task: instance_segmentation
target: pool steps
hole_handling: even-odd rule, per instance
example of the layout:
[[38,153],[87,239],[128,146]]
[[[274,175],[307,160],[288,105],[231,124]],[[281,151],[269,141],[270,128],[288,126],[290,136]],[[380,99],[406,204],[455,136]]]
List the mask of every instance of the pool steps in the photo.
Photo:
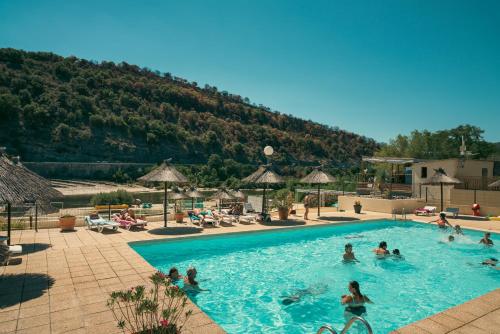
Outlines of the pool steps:
[[[345,334],[350,327],[351,327],[354,322],[359,321],[364,324],[367,329],[368,333],[369,334],[373,334],[373,331],[371,327],[367,321],[363,318],[358,316],[353,316],[347,323],[340,333],[341,334]],[[338,334],[337,331],[330,326],[326,325],[323,326],[318,329],[317,334],[321,334],[325,331],[329,331],[332,334]]]

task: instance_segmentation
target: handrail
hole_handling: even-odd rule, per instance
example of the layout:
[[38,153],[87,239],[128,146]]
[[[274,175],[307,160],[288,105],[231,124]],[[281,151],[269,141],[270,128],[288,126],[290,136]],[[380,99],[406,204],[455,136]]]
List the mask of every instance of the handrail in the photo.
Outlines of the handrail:
[[320,327],[318,331],[317,330],[317,334],[321,334],[326,330],[330,332],[332,334],[338,334],[331,326],[325,325],[321,327]]
[[359,321],[363,323],[367,329],[368,330],[368,334],[373,334],[373,331],[371,327],[367,321],[363,318],[359,316],[353,316],[348,322],[340,334],[345,334],[347,330],[351,327],[354,322]]

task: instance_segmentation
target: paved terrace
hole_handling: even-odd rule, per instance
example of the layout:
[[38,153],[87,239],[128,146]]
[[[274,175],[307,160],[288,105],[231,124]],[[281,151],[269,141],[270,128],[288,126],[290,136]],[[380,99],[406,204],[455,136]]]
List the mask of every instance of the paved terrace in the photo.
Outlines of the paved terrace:
[[[156,270],[126,244],[131,241],[149,240],[272,229],[301,225],[337,224],[345,221],[392,218],[386,214],[367,212],[357,216],[351,212],[324,211],[320,220],[310,213],[311,220],[304,222],[299,219],[283,223],[275,222],[271,225],[254,224],[200,229],[195,227],[170,223],[170,229],[161,229],[161,223],[150,223],[147,231],[128,231],[121,229],[117,232],[99,233],[78,227],[76,232],[61,233],[58,229],[45,229],[36,233],[32,230],[13,231],[12,244],[23,244],[24,255],[15,258],[15,263],[0,268],[0,333],[73,333],[112,334],[121,332],[106,305],[106,301],[111,291],[146,283],[147,278]],[[500,333],[500,288],[481,297],[395,331],[394,334],[419,333],[470,333]],[[195,334],[225,332],[194,305],[189,304],[195,312],[186,325],[185,332]],[[459,224],[465,227],[500,232],[500,222],[479,221],[464,217],[466,219],[450,219],[451,224]],[[429,221],[436,218],[407,216],[411,219]]]

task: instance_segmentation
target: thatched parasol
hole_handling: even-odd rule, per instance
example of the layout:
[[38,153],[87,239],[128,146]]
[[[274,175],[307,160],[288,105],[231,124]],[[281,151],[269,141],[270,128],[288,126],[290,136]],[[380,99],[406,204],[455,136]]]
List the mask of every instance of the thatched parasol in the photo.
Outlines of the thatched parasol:
[[324,172],[320,167],[316,167],[313,171],[300,180],[301,183],[317,184],[318,186],[318,218],[320,215],[320,188],[321,184],[334,183],[336,180],[333,176],[328,173]]
[[[173,199],[175,204],[175,211],[177,211],[177,204],[179,200],[181,200],[189,198],[185,192],[180,190],[179,188],[176,188],[171,192],[170,199]],[[182,207],[181,208],[182,210]]]
[[230,192],[232,196],[233,196],[238,199],[245,200],[246,196],[245,195],[241,190],[237,189],[235,189]]
[[265,166],[261,166],[253,173],[242,180],[243,182],[248,183],[260,184],[264,184],[263,195],[262,209],[262,213],[265,213],[266,207],[265,203],[266,201],[266,192],[268,184],[274,184],[285,183],[282,177],[272,170],[270,165]]
[[185,191],[186,195],[192,200],[192,211],[194,208],[194,199],[200,198],[204,198],[205,196],[204,194],[199,191],[194,187],[191,187]]
[[219,213],[221,210],[221,205],[223,200],[233,200],[236,198],[231,194],[229,193],[227,189],[223,188],[221,188],[215,193],[211,196],[209,197],[213,199],[219,200]]
[[11,223],[11,208],[12,204],[32,203],[36,205],[40,204],[44,206],[48,206],[50,201],[55,198],[59,198],[64,196],[58,191],[53,189],[49,181],[34,173],[25,167],[20,162],[16,163],[10,160],[0,151],[0,203],[7,203],[8,238],[8,242],[10,245]]
[[445,210],[444,209],[443,187],[443,185],[453,185],[462,183],[461,181],[455,178],[446,175],[446,172],[441,168],[435,170],[435,174],[425,182],[422,184],[429,185],[440,185],[441,205],[441,211]]
[[139,178],[138,180],[144,182],[164,182],[164,227],[167,227],[167,218],[168,196],[168,183],[180,184],[188,182],[187,178],[181,173],[175,169],[175,167],[170,164],[171,158],[163,162],[159,167],[153,170],[147,174]]

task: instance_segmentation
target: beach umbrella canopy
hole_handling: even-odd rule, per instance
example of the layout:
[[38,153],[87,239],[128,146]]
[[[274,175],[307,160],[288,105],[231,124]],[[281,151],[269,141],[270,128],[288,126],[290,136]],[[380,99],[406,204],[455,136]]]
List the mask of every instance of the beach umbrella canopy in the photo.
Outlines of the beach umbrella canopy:
[[236,189],[231,191],[231,195],[238,199],[240,199],[244,200],[246,197],[244,193],[241,190],[237,189]]
[[213,194],[210,198],[215,199],[219,201],[219,212],[221,209],[221,205],[223,200],[233,200],[236,198],[230,193],[229,193],[227,189],[223,188],[222,188],[217,191],[217,192]]
[[318,168],[312,169],[314,170],[299,181],[302,183],[317,184],[318,186],[318,218],[320,215],[320,188],[321,184],[323,184],[334,183],[336,180],[333,176],[328,173],[323,171],[320,167],[316,167]]
[[492,187],[490,188],[496,187],[500,187],[500,180],[498,180],[488,185],[488,187]]
[[443,188],[444,185],[453,185],[462,183],[461,181],[455,178],[448,176],[445,171],[441,168],[435,170],[435,174],[425,182],[421,184],[428,185],[440,185],[441,205],[441,211],[444,211],[444,207]]
[[171,159],[169,159],[164,161],[161,165],[153,170],[147,174],[139,178],[138,180],[144,182],[163,182],[164,186],[164,227],[167,227],[167,218],[168,196],[168,183],[180,184],[189,182],[183,174],[176,170],[174,166],[170,164]]
[[190,198],[191,198],[192,206],[192,211],[194,208],[194,199],[197,198],[204,198],[205,196],[204,194],[199,191],[194,187],[190,187],[190,188],[185,190],[186,195]]
[[263,195],[262,209],[262,213],[265,213],[266,191],[268,184],[275,184],[284,183],[284,179],[279,175],[273,171],[270,165],[261,166],[253,173],[242,180],[243,182],[248,183],[260,184],[264,184]]
[[51,200],[57,198],[62,198],[63,196],[60,192],[54,189],[49,181],[36,174],[28,169],[20,163],[12,161],[5,156],[2,151],[0,154],[0,203],[7,203],[8,243],[10,243],[11,225],[11,206],[14,204],[33,203],[48,207]]

